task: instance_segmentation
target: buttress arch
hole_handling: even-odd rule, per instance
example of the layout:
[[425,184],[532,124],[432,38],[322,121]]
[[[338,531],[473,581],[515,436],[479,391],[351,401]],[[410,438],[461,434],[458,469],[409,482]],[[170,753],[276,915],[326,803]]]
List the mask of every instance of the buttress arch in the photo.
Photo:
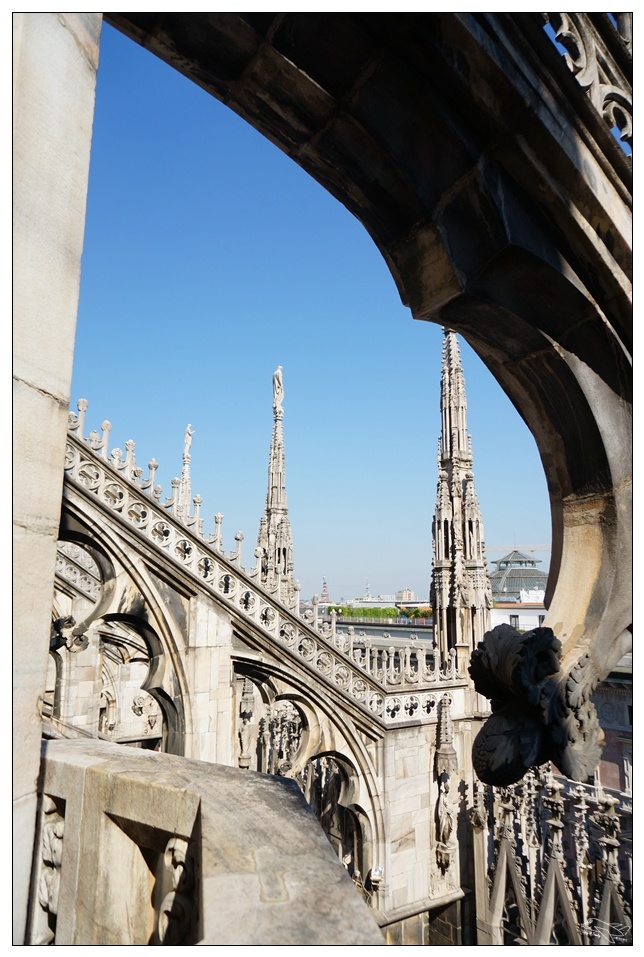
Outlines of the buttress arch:
[[[552,555],[546,620],[563,643],[565,672],[588,653],[594,674],[601,677],[626,651],[630,624],[631,388],[629,164],[606,127],[596,122],[584,140],[577,133],[582,107],[565,83],[556,124],[542,102],[550,93],[558,55],[541,30],[540,15],[458,14],[393,15],[361,14],[105,14],[106,20],[229,106],[299,164],[358,218],[375,242],[414,318],[444,324],[463,335],[501,384],[535,437],[546,476],[552,515]],[[524,60],[522,68],[508,58],[519,49]],[[601,168],[600,183],[587,171]]]

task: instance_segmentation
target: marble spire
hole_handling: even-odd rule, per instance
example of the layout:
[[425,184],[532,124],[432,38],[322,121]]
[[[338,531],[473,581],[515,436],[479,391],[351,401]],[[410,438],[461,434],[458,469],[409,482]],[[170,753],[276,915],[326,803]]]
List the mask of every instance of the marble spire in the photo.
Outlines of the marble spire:
[[456,333],[444,328],[440,401],[441,415],[441,434],[438,447],[438,480],[435,513],[432,527],[433,555],[431,602],[433,607],[434,639],[442,665],[449,664],[453,648],[460,670],[465,671],[469,656],[490,626],[491,591],[485,555],[483,523],[474,482],[471,436],[467,432],[467,405],[460,353]]
[[293,550],[291,530],[288,516],[285,474],[285,459],[283,425],[284,411],[282,405],[284,394],[282,367],[278,366],[273,376],[273,411],[274,423],[269,455],[268,486],[264,513],[260,521],[258,544],[260,567],[260,580],[263,586],[272,591],[279,589],[280,598],[289,605],[295,601],[295,589],[293,577]]

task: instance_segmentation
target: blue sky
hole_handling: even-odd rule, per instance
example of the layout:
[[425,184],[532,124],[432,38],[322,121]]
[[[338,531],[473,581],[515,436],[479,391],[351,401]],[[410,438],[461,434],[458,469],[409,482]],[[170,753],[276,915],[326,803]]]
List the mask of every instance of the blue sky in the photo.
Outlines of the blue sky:
[[[104,24],[100,58],[71,406],[81,397],[88,399],[87,432],[110,419],[112,448],[134,438],[138,464],[159,461],[158,479],[168,495],[172,477],[180,473],[184,428],[189,421],[195,430],[191,463],[193,491],[202,495],[206,532],[214,528],[213,514],[223,512],[224,547],[231,552],[236,530],[244,532],[243,563],[250,568],[265,498],[272,419],[272,372],[283,365],[288,504],[294,539],[295,571],[306,599],[319,590],[325,575],[333,600],[361,595],[368,579],[373,595],[411,587],[418,597],[427,597],[431,566],[431,522],[435,498],[442,332],[437,325],[412,320],[373,241],[355,218],[299,167],[231,111],[143,49]],[[495,380],[464,341],[460,340],[468,400],[468,429],[472,435],[475,478],[484,520],[489,559],[501,556],[490,545],[550,543],[550,514],[545,479],[534,440]],[[534,554],[548,568],[549,553]]]

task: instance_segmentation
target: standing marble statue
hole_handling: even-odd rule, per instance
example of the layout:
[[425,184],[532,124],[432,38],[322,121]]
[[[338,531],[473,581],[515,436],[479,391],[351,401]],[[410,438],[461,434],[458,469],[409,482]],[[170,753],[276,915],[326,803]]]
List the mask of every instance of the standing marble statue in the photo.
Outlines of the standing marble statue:
[[282,374],[282,367],[279,365],[273,376],[273,413],[282,412],[282,403],[284,396],[284,392]]
[[192,438],[195,430],[192,429],[191,424],[188,424],[185,431],[184,436],[184,457],[189,454],[189,450],[192,442]]
[[437,836],[440,843],[446,845],[448,844],[451,836],[453,825],[453,817],[449,802],[449,780],[445,775],[443,780],[440,785],[437,809]]

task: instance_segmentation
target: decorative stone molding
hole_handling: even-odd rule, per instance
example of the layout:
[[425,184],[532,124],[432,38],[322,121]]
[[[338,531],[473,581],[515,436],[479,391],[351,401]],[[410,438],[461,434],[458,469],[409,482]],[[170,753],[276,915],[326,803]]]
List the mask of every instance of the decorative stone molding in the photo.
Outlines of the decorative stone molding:
[[[622,878],[628,859],[628,842],[621,839],[620,831],[632,829],[632,810],[615,797],[591,786],[577,785],[548,771],[539,777],[531,770],[519,785],[485,790],[492,800],[493,844],[475,840],[475,882],[484,892],[477,915],[482,932],[478,943],[566,944],[595,943],[631,943],[631,889]],[[485,799],[481,788],[477,788],[469,819],[476,830],[488,823],[482,811]]]
[[146,718],[144,730],[144,735],[157,730],[157,725],[161,726],[161,712],[158,704],[151,695],[144,693],[134,697],[131,709],[135,715]]
[[[544,15],[554,30],[556,40],[566,51],[564,58],[566,64],[580,86],[586,91],[593,106],[611,130],[615,128],[619,129],[619,138],[632,148],[632,91],[630,82],[609,52],[605,42],[586,13],[551,13]],[[622,22],[622,27],[626,26],[630,37],[631,27]],[[620,33],[619,22],[614,32]],[[627,44],[622,44],[624,51],[628,50]],[[617,15],[630,18],[632,14]]]
[[101,573],[95,561],[83,548],[72,542],[60,541],[57,546],[56,565],[56,575],[86,597],[93,601],[97,600],[100,594],[101,580]]

